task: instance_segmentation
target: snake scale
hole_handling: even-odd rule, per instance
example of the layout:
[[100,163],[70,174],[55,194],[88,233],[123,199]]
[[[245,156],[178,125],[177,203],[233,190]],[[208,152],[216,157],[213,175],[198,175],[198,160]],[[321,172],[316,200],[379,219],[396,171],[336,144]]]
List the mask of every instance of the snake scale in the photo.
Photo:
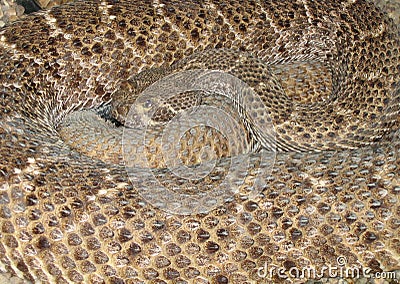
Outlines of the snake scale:
[[[372,273],[400,269],[400,145],[398,140],[400,93],[400,43],[398,31],[392,21],[370,3],[361,0],[317,1],[302,0],[266,1],[146,1],[109,0],[100,2],[80,1],[33,14],[0,30],[0,261],[6,270],[32,281],[47,283],[255,283],[305,281],[292,277],[290,270],[308,267],[322,274],[308,278],[333,277],[322,267],[339,265],[340,258],[348,268],[367,268]],[[299,127],[295,120],[285,126],[287,108],[276,97],[269,103],[279,111],[271,117],[283,123],[276,133],[287,139],[296,135],[304,141],[327,140],[329,145],[339,138],[339,148],[331,150],[323,145],[316,151],[279,151],[261,192],[254,200],[239,193],[207,214],[187,215],[169,214],[146,202],[139,193],[146,180],[131,183],[124,167],[95,159],[74,150],[59,137],[58,127],[66,115],[82,109],[93,109],[109,104],[127,79],[150,68],[169,65],[193,54],[221,48],[250,53],[272,67],[299,62],[316,62],[332,76],[323,95],[313,92],[310,98],[291,98],[305,105],[298,116],[313,120],[326,114],[329,119]],[[322,102],[327,103],[327,112],[312,118],[302,111]],[[303,74],[302,88],[317,83]],[[246,178],[242,187],[250,186],[252,178]],[[260,267],[274,273],[260,274]],[[280,268],[281,274],[267,268]],[[291,92],[288,84],[284,89]]]

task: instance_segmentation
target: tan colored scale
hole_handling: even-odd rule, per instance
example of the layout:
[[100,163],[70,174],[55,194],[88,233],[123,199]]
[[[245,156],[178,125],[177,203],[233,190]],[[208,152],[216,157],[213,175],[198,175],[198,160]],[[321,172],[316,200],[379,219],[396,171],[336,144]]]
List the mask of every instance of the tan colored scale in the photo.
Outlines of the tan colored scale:
[[[29,16],[0,31],[0,261],[6,270],[32,281],[47,283],[206,283],[302,282],[292,278],[283,279],[274,274],[266,279],[257,276],[257,269],[266,265],[286,268],[309,266],[318,270],[325,265],[336,266],[338,256],[346,257],[347,265],[370,268],[374,272],[396,270],[400,266],[399,149],[398,135],[399,123],[399,37],[395,25],[381,11],[364,1],[292,1],[204,1],[184,2],[166,1],[133,3],[129,1],[77,2]],[[244,184],[231,202],[222,204],[208,214],[177,216],[166,213],[145,202],[138,194],[148,181],[138,179],[133,183],[127,178],[125,167],[89,157],[85,149],[74,150],[61,139],[57,129],[65,116],[76,111],[100,107],[118,97],[118,91],[127,87],[126,82],[141,71],[182,62],[190,55],[214,48],[241,50],[280,72],[274,74],[289,98],[302,98],[296,87],[285,83],[296,72],[289,65],[304,62],[305,69],[323,76],[327,90],[319,101],[315,85],[321,83],[316,77],[300,76],[300,88],[310,93],[305,99],[293,99],[299,104],[297,112],[282,107],[281,97],[273,97],[268,103],[282,111],[272,115],[272,120],[283,121],[277,128],[278,141],[290,141],[289,145],[320,148],[321,152],[279,152],[261,194],[253,200],[247,197],[259,165],[255,163],[244,176]],[[305,126],[299,135],[298,125],[286,124],[283,118],[294,116]],[[167,185],[177,182],[174,176],[157,170]],[[325,141],[326,137],[332,144],[304,144],[307,139]],[[317,104],[331,102],[323,114]],[[327,150],[338,144],[349,149]],[[305,140],[293,141],[294,136],[305,135]],[[321,73],[312,68],[320,65],[324,66]],[[212,175],[203,181],[210,185]]]

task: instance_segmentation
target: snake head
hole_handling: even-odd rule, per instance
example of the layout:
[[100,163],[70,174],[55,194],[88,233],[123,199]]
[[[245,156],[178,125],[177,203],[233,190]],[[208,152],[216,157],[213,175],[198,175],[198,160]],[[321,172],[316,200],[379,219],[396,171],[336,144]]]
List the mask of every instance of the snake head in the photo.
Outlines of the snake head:
[[134,80],[126,80],[121,83],[119,88],[112,96],[112,100],[111,104],[112,108],[111,113],[114,118],[125,126],[128,127],[135,127],[140,126],[144,124],[145,117],[142,116],[147,112],[149,107],[151,107],[152,103],[151,101],[145,102],[140,102],[140,96],[141,90],[138,86]]

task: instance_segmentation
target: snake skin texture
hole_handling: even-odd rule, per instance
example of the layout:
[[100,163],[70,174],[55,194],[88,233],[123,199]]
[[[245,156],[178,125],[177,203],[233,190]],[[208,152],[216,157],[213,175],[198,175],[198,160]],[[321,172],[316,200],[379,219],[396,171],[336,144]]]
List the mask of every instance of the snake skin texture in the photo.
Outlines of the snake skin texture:
[[[393,22],[371,4],[364,1],[189,1],[109,1],[101,2],[79,1],[31,15],[0,30],[0,262],[8,271],[32,281],[50,283],[255,283],[303,281],[290,275],[291,269],[308,267],[318,272],[316,278],[330,276],[324,266],[338,267],[340,258],[348,268],[367,268],[373,273],[400,269],[400,216],[399,139],[400,71],[399,34]],[[287,107],[271,117],[283,123],[279,133],[289,139],[294,135],[302,136],[303,141],[318,139],[334,142],[336,138],[348,147],[331,151],[323,147],[317,152],[279,152],[262,192],[254,200],[242,193],[207,214],[182,216],[166,213],[143,200],[139,193],[146,180],[129,181],[125,167],[91,158],[70,148],[61,138],[57,130],[66,115],[78,110],[95,108],[110,103],[126,79],[148,68],[171,64],[192,54],[211,48],[225,48],[248,52],[272,66],[308,61],[321,63],[332,77],[322,98],[315,92],[304,98],[294,90],[292,98],[310,108],[321,100],[332,101],[326,112],[328,119],[316,126],[285,125]],[[259,268],[279,268],[285,271],[260,274]],[[309,82],[316,84],[303,73],[302,89]],[[246,177],[243,188],[251,187],[251,177]],[[289,94],[293,87],[282,82]],[[312,119],[307,114],[299,113],[302,118]],[[279,97],[270,104],[280,105]],[[352,131],[345,135],[342,127]]]

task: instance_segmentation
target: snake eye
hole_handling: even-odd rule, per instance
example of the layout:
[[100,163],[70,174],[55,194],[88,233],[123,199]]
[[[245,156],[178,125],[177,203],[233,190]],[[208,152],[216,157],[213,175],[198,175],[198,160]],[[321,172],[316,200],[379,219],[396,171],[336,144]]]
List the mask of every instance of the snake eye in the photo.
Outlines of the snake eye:
[[152,107],[153,104],[151,100],[147,100],[143,103],[143,107],[147,109]]

